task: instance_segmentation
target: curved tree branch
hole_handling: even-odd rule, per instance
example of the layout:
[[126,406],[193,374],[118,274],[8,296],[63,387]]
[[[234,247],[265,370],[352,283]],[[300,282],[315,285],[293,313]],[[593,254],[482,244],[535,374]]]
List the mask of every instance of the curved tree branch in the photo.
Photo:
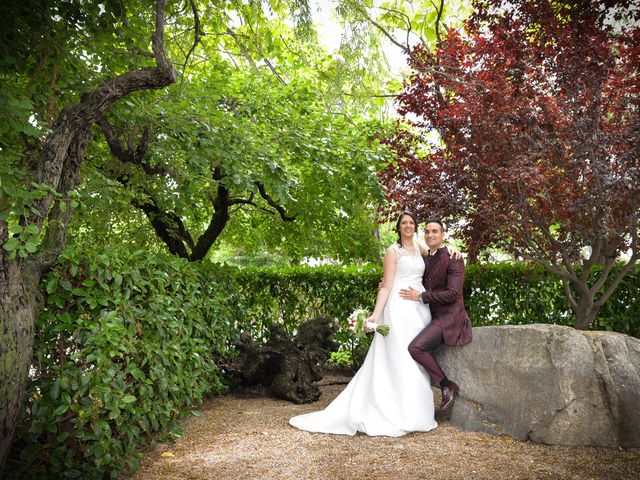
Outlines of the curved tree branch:
[[441,40],[439,28],[441,18],[443,13],[444,5],[444,0],[440,0],[440,6],[437,10],[437,17],[435,23],[435,31],[438,44],[440,44]]
[[[141,197],[132,199],[131,204],[145,213],[156,234],[167,246],[171,253],[186,259],[191,258],[187,247],[193,249],[194,245],[193,238],[187,230],[181,217],[173,212],[162,209],[152,194],[143,188]],[[104,116],[97,122],[104,134],[112,154],[123,163],[129,163],[141,166],[145,173],[150,176],[158,174],[167,174],[166,168],[160,166],[150,166],[144,159],[150,143],[150,129],[147,125],[137,146],[133,147],[130,137],[126,148],[120,141],[114,126]],[[130,179],[124,175],[118,175],[117,180],[126,187],[130,184]]]
[[144,128],[142,136],[135,149],[132,145],[132,140],[129,136],[126,148],[119,139],[115,127],[110,123],[106,117],[102,117],[97,123],[104,135],[111,152],[117,159],[124,163],[129,163],[139,165],[147,175],[169,174],[165,167],[161,165],[153,166],[143,160],[148,150],[151,139],[151,129],[148,125]]
[[229,27],[227,27],[226,32],[233,38],[240,49],[244,58],[248,61],[255,73],[259,71],[250,53],[237,34]]
[[201,37],[205,35],[204,31],[201,29],[199,13],[196,5],[194,0],[188,0],[191,7],[194,18],[194,41],[190,49],[185,58],[185,61],[183,67],[183,72],[185,71],[189,60],[189,58],[197,46],[201,41]]
[[[65,107],[61,112],[43,146],[36,175],[36,183],[49,185],[61,193],[65,194],[63,176],[69,174],[64,168],[65,158],[74,139],[93,124],[97,122],[115,102],[135,91],[162,88],[176,82],[177,76],[164,51],[164,18],[165,0],[158,0],[156,6],[156,27],[152,37],[152,45],[156,60],[156,67],[133,70],[105,82],[91,92],[84,95],[78,103]],[[35,211],[28,220],[41,228],[47,217],[53,201],[53,194],[49,193],[35,204]]]
[[361,12],[372,25],[373,25],[385,36],[395,45],[402,49],[403,53],[411,55],[409,45],[404,45],[396,40],[382,25],[377,22],[362,8]]
[[185,259],[189,259],[190,255],[187,249],[187,245],[193,248],[193,241],[190,235],[185,228],[181,218],[172,212],[167,212],[159,208],[155,201],[150,197],[142,199],[136,198],[132,199],[131,204],[144,212],[159,238],[164,242],[171,253]]
[[257,187],[260,194],[265,201],[280,214],[280,216],[283,221],[290,222],[294,221],[297,215],[291,216],[287,214],[285,209],[274,201],[268,194],[264,186],[261,182],[254,182]]
[[[230,192],[222,183],[218,183],[217,194],[212,200],[212,204],[214,209],[208,226],[204,233],[198,239],[194,247],[190,256],[190,261],[199,260],[203,258],[224,229],[230,217],[229,211],[230,205]],[[219,177],[220,180],[223,176],[219,168],[215,168],[213,173],[214,178]]]

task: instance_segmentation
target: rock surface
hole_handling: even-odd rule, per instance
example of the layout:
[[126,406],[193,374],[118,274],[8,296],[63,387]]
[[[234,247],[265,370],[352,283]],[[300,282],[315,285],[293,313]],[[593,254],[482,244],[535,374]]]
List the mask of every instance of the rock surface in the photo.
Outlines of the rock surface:
[[460,386],[459,396],[450,414],[451,423],[464,430],[479,431],[552,445],[624,447],[640,447],[640,339],[613,332],[589,332],[556,325],[524,325],[474,328],[474,341],[463,347],[442,346],[434,353],[447,376]]

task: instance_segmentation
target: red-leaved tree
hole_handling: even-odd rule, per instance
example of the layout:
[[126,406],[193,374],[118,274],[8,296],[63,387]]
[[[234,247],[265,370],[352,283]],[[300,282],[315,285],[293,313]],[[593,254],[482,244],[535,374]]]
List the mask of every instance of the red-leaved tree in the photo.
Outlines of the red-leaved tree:
[[[414,73],[398,98],[399,112],[406,119],[388,141],[397,151],[397,160],[381,174],[391,205],[411,208],[422,217],[437,214],[454,222],[473,258],[486,246],[496,245],[524,259],[540,264],[561,278],[579,329],[589,328],[598,311],[640,257],[638,241],[640,200],[640,33],[638,1],[613,1],[483,0],[474,2],[474,12],[462,32],[449,31],[432,52],[419,45],[409,55]],[[630,256],[619,270],[613,268],[622,253]]]

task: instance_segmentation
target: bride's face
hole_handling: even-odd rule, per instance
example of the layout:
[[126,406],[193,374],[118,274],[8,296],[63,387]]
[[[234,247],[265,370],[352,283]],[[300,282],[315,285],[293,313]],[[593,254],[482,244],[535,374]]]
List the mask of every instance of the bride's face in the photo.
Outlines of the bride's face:
[[415,223],[412,217],[408,215],[404,215],[401,219],[399,229],[400,227],[400,232],[403,237],[413,237],[415,230]]

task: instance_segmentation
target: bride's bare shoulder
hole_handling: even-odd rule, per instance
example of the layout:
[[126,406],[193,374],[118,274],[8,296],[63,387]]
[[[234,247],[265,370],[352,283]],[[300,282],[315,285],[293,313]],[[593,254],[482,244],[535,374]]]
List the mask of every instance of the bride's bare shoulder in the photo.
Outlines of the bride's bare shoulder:
[[398,256],[399,252],[399,248],[400,248],[396,242],[392,243],[387,249],[386,254],[393,254],[394,256]]

